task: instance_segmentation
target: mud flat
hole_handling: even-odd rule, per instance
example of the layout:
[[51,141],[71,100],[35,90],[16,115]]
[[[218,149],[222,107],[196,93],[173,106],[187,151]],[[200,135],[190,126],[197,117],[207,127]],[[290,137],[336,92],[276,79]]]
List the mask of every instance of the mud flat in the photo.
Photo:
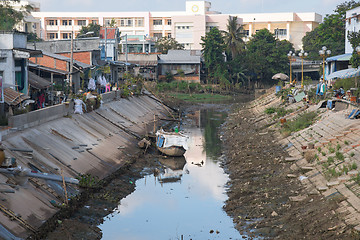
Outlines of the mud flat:
[[[230,174],[230,187],[228,193],[229,197],[224,208],[227,213],[232,216],[237,229],[243,233],[250,233],[250,237],[261,237],[273,239],[359,239],[358,226],[360,222],[358,205],[360,201],[357,194],[358,185],[347,176],[350,172],[343,173],[340,180],[333,176],[329,177],[322,164],[329,155],[325,156],[320,155],[319,159],[312,159],[306,158],[307,152],[313,151],[313,157],[322,141],[335,138],[333,147],[344,154],[345,162],[337,164],[358,163],[360,157],[356,155],[359,148],[358,143],[360,137],[354,124],[358,126],[360,120],[345,120],[345,115],[350,111],[351,107],[338,112],[320,110],[318,121],[311,126],[287,137],[280,134],[280,124],[276,124],[271,116],[265,114],[264,110],[268,107],[278,107],[282,102],[275,94],[275,89],[271,89],[251,103],[244,106],[239,106],[229,117],[224,129],[225,133],[223,138],[227,159],[225,166]],[[300,102],[294,105],[285,105],[285,108],[302,109],[286,116],[288,119],[295,118],[305,111],[318,111],[317,106],[304,107],[304,103]],[[315,145],[314,149],[303,149],[310,143]],[[351,159],[349,151],[356,151]],[[357,168],[353,174],[358,174]]]

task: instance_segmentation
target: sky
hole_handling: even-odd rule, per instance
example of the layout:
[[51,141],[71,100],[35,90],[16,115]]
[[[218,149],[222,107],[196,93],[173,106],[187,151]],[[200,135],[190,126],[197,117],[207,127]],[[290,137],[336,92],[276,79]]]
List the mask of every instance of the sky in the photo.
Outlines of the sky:
[[[185,0],[99,0],[35,0],[31,0],[35,2],[40,2],[41,11],[47,12],[48,11],[67,12],[71,11],[80,12],[84,11],[85,12],[127,12],[131,11],[135,12],[150,11],[156,12],[169,11],[185,11]],[[211,10],[215,11],[219,11],[225,14],[248,13],[261,13],[292,12],[315,12],[324,16],[327,14],[332,14],[337,5],[346,1],[344,0],[209,0],[212,4]]]

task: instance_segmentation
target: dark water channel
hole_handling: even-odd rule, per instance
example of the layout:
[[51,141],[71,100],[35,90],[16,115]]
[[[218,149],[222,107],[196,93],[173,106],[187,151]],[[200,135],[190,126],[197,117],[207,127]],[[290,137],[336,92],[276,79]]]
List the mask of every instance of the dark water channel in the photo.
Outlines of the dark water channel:
[[227,198],[226,191],[226,184],[228,180],[228,176],[220,165],[222,161],[219,127],[225,120],[227,114],[226,110],[211,109],[193,111],[186,116],[182,128],[183,132],[189,136],[189,148],[183,158],[160,158],[163,168],[158,176],[148,175],[136,181],[136,189],[132,194],[121,200],[114,214],[108,216],[100,227],[103,234],[103,239],[149,240],[170,239],[242,239],[241,235],[234,227],[232,220],[222,209],[224,202]]

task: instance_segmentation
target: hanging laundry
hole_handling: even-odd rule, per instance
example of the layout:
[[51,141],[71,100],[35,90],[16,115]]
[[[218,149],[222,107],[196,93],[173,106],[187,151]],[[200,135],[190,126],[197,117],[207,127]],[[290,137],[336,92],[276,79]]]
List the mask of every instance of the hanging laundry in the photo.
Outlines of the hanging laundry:
[[102,77],[102,81],[101,86],[106,87],[107,81],[105,77],[103,75]]
[[88,89],[92,91],[96,89],[96,87],[95,80],[92,78],[90,78],[88,85]]

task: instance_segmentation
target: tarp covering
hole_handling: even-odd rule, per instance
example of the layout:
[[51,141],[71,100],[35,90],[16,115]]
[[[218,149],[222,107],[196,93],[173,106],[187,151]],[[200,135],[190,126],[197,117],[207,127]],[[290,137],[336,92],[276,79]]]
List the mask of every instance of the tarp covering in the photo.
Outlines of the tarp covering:
[[164,147],[165,148],[174,146],[183,147],[186,151],[188,148],[187,141],[188,137],[180,133],[169,133],[162,130],[160,130],[156,132],[157,139],[158,137],[159,139],[158,144],[160,144],[159,148],[160,147]]
[[338,79],[342,79],[358,76],[360,75],[360,69],[352,68],[348,69],[346,69],[334,72],[330,74],[325,78],[329,80],[340,78]]

